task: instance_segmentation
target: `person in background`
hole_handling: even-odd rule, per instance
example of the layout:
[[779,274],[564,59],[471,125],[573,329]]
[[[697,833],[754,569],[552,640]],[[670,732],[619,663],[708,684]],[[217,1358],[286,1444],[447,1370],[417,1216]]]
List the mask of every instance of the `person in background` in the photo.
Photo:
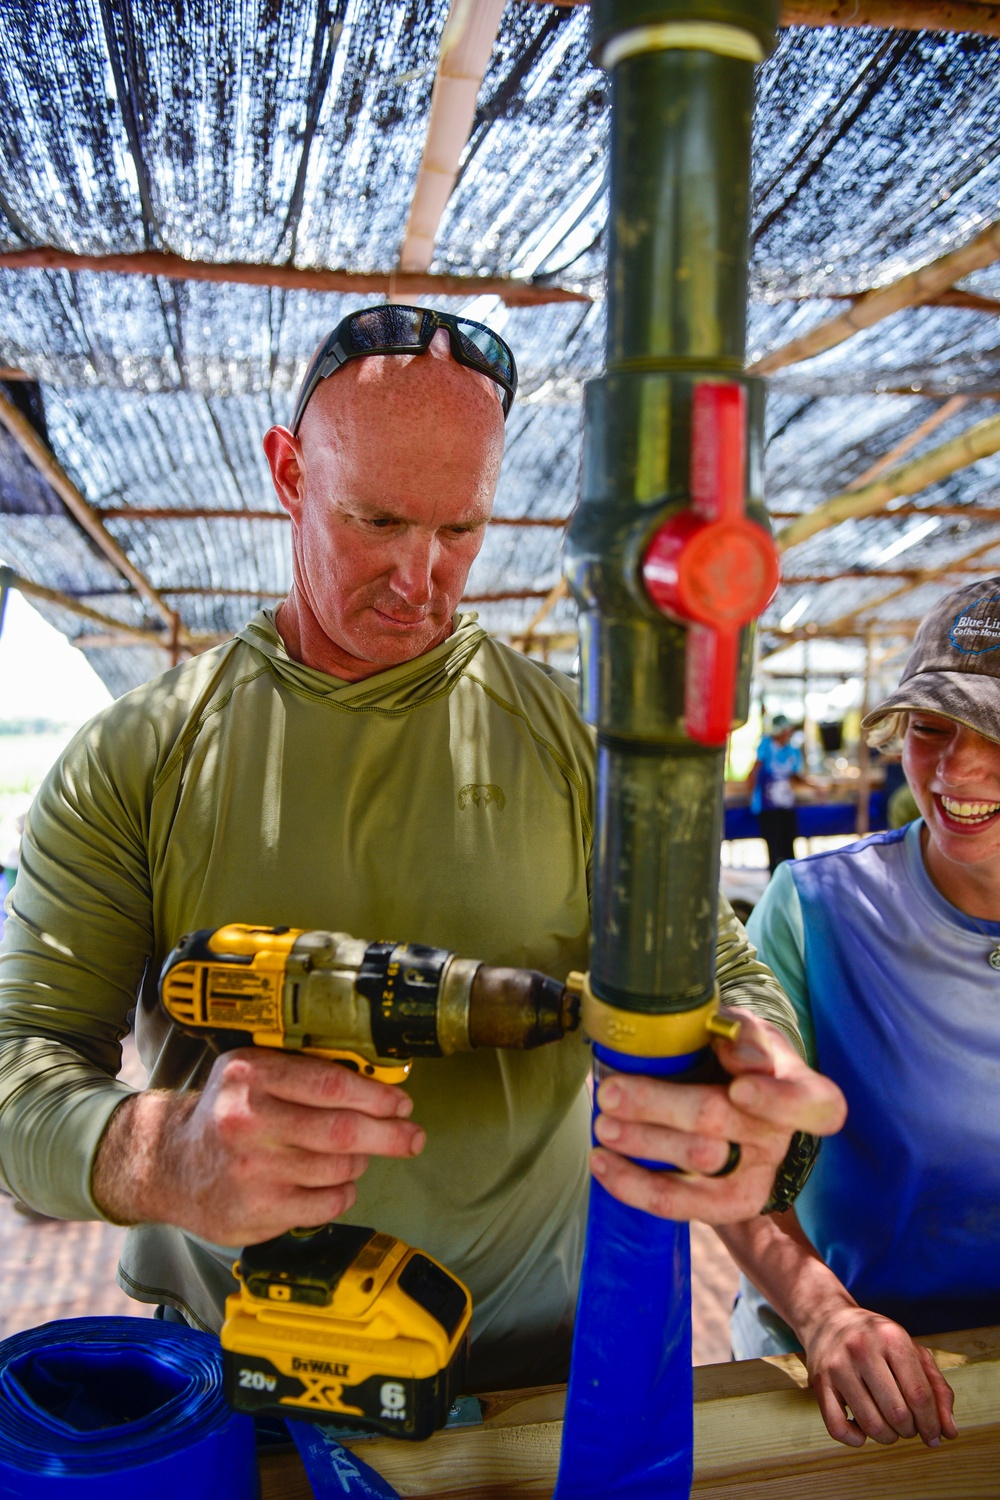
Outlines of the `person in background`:
[[798,828],[795,794],[796,789],[808,786],[802,750],[791,742],[795,727],[786,716],[777,713],[772,720],[770,733],[764,736],[758,748],[755,762],[747,778],[747,785],[751,793],[750,810],[757,816],[761,834],[767,844],[769,869],[772,876],[780,863],[794,858],[794,843]]
[[1000,1323],[1000,576],[949,593],[923,620],[899,688],[864,718],[873,743],[902,740],[903,767],[921,816],[904,827],[782,866],[753,913],[748,934],[793,1001],[811,1062],[839,1083],[848,1101],[847,1127],[824,1147],[794,1210],[719,1231],[745,1274],[731,1325],[737,1358],[802,1349],[830,1435],[851,1446],[918,1435],[931,1447],[956,1434],[950,1389],[918,1336]]

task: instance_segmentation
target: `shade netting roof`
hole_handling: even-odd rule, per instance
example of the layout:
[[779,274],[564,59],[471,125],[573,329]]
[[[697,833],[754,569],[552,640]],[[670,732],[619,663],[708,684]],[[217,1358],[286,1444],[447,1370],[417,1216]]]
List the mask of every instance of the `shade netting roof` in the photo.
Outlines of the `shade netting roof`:
[[[396,266],[416,181],[447,4],[433,0],[0,0],[0,252],[44,244],[88,256],[163,250],[191,260],[389,272]],[[0,365],[30,376],[2,387],[33,410],[52,452],[127,554],[191,631],[224,634],[282,595],[290,580],[289,530],[272,491],[259,440],[267,426],[289,419],[292,392],[316,343],[348,309],[379,297],[87,271],[0,269]],[[1000,40],[946,33],[791,28],[759,73],[755,123],[750,358],[781,345],[845,307],[844,297],[883,285],[965,243],[1000,214]],[[492,294],[415,298],[489,321],[514,347],[522,374],[495,511],[502,521],[566,518],[578,489],[582,384],[602,368],[606,85],[588,57],[587,8],[511,2],[505,10],[455,188],[440,226],[432,272],[528,278],[585,292],[591,301],[507,308]],[[769,379],[767,504],[778,513],[804,512],[845,487],[951,397],[967,398],[911,457],[1000,410],[1000,322],[982,299],[1000,299],[1000,267],[990,266],[960,283],[979,303],[907,308],[826,353],[783,369]],[[970,516],[887,514],[829,529],[785,554],[786,582],[767,616],[840,631],[871,601],[867,622],[902,630],[967,568],[1000,573],[1000,526],[972,513],[1000,505],[1000,453],[958,471],[914,497],[918,507],[968,507]],[[169,632],[0,429],[0,558],[28,577],[133,626]],[[469,596],[520,595],[478,605],[483,622],[503,634],[522,632],[560,575],[560,528],[494,525],[470,579]],[[165,666],[161,649],[108,641],[84,649],[115,693]],[[71,638],[96,639],[93,624],[50,602],[42,611]],[[576,615],[566,599],[550,611],[543,629],[569,635]],[[917,589],[900,571],[953,567],[954,571]],[[256,519],[177,516],[203,510],[269,513]],[[114,511],[170,511],[170,518],[115,516]]]

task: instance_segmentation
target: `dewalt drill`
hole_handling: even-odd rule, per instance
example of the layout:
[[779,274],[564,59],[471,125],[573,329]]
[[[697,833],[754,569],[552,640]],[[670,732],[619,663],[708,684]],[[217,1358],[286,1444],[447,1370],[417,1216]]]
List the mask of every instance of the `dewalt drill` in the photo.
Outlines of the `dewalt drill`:
[[[559,1039],[578,1025],[583,976],[570,975],[565,985],[536,971],[491,966],[418,944],[370,943],[339,933],[235,924],[185,935],[167,958],[159,984],[167,1014],[184,1030],[209,1039],[219,1051],[252,1044],[305,1052],[339,1062],[381,1082],[405,1082],[415,1057],[445,1056],[481,1047],[530,1048]],[[465,1285],[428,1255],[374,1229],[334,1223],[290,1232],[243,1250],[234,1267],[240,1290],[228,1298],[222,1340],[226,1395],[238,1410],[329,1422],[414,1439],[423,1439],[443,1424],[465,1378],[472,1300]]]

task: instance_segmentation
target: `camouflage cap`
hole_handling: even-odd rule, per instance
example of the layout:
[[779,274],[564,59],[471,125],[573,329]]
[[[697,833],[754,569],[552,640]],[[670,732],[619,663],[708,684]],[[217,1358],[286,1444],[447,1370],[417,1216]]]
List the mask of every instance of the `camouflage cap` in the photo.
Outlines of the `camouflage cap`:
[[966,725],[987,738],[1000,744],[1000,576],[966,585],[945,596],[922,620],[898,688],[864,718],[862,727],[869,730],[891,714],[908,710],[923,710],[939,713]]

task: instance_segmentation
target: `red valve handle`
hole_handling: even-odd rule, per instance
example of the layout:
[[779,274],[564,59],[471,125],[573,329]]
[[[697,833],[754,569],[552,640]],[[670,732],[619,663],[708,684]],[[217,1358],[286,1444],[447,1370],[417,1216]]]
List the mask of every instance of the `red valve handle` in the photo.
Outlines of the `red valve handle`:
[[655,533],[643,560],[642,577],[651,599],[662,612],[690,626],[685,671],[685,729],[691,738],[706,745],[723,745],[732,726],[740,632],[773,599],[779,580],[779,555],[768,532],[745,515],[746,427],[744,387],[736,382],[702,382],[695,385],[692,410],[691,507],[668,520]]

